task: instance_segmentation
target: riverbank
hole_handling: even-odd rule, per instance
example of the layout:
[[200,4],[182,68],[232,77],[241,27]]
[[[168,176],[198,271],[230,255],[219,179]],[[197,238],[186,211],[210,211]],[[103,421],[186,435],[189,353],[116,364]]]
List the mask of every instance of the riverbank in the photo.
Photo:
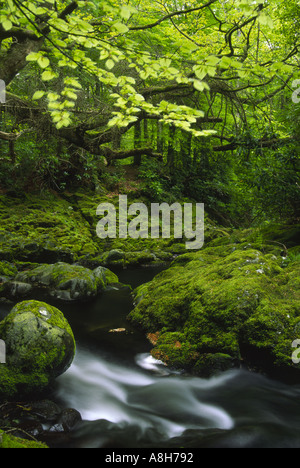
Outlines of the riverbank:
[[[293,373],[295,380],[299,379],[299,366],[292,361],[292,342],[300,338],[299,331],[300,310],[299,225],[270,224],[263,227],[240,230],[225,228],[206,218],[205,247],[198,252],[186,251],[184,239],[99,239],[96,234],[97,217],[96,212],[98,204],[108,201],[118,206],[118,196],[98,197],[92,194],[80,193],[59,195],[52,192],[43,195],[25,194],[18,196],[0,195],[0,202],[0,286],[1,302],[7,312],[19,302],[43,297],[48,303],[59,302],[63,311],[81,304],[87,309],[107,291],[126,291],[127,302],[132,289],[126,280],[126,273],[132,269],[159,268],[164,271],[153,278],[151,276],[140,281],[134,295],[135,305],[130,301],[126,314],[134,327],[141,328],[141,336],[148,336],[152,355],[175,369],[185,369],[200,377],[207,377],[242,366],[278,376]],[[127,330],[127,325],[118,323],[111,330]],[[109,328],[104,334],[94,335],[101,340],[109,333]],[[79,316],[79,330],[83,323],[83,316]],[[2,403],[9,399],[7,395]]]
[[[115,208],[117,213],[119,209],[119,195],[98,196],[92,193],[88,194],[82,192],[58,194],[54,192],[48,192],[44,194],[25,194],[19,196],[0,195],[0,260],[23,262],[46,263],[66,262],[71,263],[76,262],[85,266],[94,265],[126,267],[159,263],[163,261],[169,261],[174,255],[186,252],[185,239],[151,239],[134,239],[130,238],[122,239],[100,239],[96,233],[97,224],[100,218],[97,214],[97,207],[102,203],[111,203]],[[206,228],[206,235],[211,239],[219,235],[222,230],[217,224],[207,219]],[[150,203],[145,199],[135,199],[131,196],[131,203],[138,202]]]

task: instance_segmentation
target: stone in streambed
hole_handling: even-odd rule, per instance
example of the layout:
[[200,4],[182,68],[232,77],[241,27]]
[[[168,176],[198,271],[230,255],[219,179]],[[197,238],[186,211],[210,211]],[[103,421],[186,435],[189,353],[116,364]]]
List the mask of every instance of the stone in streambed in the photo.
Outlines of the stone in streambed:
[[208,247],[199,252],[191,252],[178,258],[169,269],[159,274],[150,282],[141,286],[134,292],[135,300],[135,308],[129,317],[133,323],[141,326],[147,333],[157,333],[158,338],[152,353],[155,358],[162,360],[171,366],[188,369],[202,376],[207,376],[248,362],[250,367],[270,372],[299,372],[299,367],[292,362],[292,342],[299,338],[300,322],[300,265],[298,261],[287,262],[279,255],[267,254],[247,244],[229,244],[224,246]]
[[62,262],[51,265],[41,265],[30,271],[22,272],[17,275],[16,280],[46,288],[50,293],[52,297],[67,301],[84,301],[92,299],[99,293],[104,290],[108,284],[118,282],[118,277],[107,269],[97,269],[93,271],[81,266],[75,265],[71,265]]
[[32,287],[30,284],[16,281],[8,281],[3,284],[1,294],[5,297],[12,300],[14,299],[23,298],[27,296],[32,291]]
[[18,395],[25,395],[40,392],[53,382],[55,378],[64,373],[72,363],[75,353],[75,342],[72,330],[63,314],[56,308],[42,302],[30,300],[17,304],[6,318],[0,324],[0,337],[6,344],[6,363],[0,366],[0,395],[10,399]]

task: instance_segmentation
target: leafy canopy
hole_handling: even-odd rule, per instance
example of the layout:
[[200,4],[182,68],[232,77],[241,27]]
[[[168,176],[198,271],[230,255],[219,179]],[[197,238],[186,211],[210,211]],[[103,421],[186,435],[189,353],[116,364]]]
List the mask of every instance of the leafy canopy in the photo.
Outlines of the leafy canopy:
[[[31,101],[47,112],[60,135],[77,145],[97,154],[101,145],[112,141],[115,128],[123,134],[142,120],[151,119],[191,133],[196,137],[221,138],[214,126],[204,124],[222,122],[221,142],[226,141],[225,131],[229,131],[228,142],[234,130],[247,129],[254,121],[251,117],[254,113],[264,115],[271,99],[295,77],[298,70],[297,56],[299,35],[293,15],[297,11],[297,1],[287,4],[281,0],[273,0],[271,4],[264,0],[211,0],[182,2],[135,0],[120,4],[112,0],[94,1],[37,0],[33,1],[9,0],[0,3],[0,76],[14,91],[13,82],[29,65],[36,89],[18,90],[21,98]],[[95,82],[101,91],[100,99],[93,100],[87,90]],[[224,114],[223,100],[231,105]],[[95,145],[95,134],[99,137]]]

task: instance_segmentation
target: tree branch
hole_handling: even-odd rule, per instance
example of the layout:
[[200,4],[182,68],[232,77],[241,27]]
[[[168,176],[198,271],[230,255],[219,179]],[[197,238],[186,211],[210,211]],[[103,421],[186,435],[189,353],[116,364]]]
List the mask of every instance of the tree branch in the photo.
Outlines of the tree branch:
[[28,130],[25,130],[18,133],[7,133],[0,131],[0,140],[11,141],[9,142],[15,141],[20,138],[23,134],[32,132],[34,130],[32,129]]
[[[287,145],[295,142],[295,138],[291,137],[287,137],[289,138],[278,139],[274,138],[275,139],[267,140],[261,139],[257,141],[257,148],[276,148],[278,147]],[[246,143],[234,141],[233,142],[226,145],[218,146],[213,147],[213,151],[218,152],[222,152],[233,151],[237,149],[239,147],[247,147]]]
[[218,0],[210,0],[209,2],[199,7],[183,10],[173,12],[167,15],[155,22],[144,26],[140,26],[130,27],[129,30],[133,31],[137,31],[151,29],[155,27],[160,25],[161,23],[174,17],[177,16],[185,15],[190,13],[199,11],[208,7],[214,3]]
[[0,41],[4,40],[8,38],[15,38],[19,40],[20,41],[25,41],[23,40],[29,39],[33,41],[38,41],[40,38],[34,34],[36,33],[26,29],[17,28],[13,28],[7,31],[0,25]]
[[21,134],[19,133],[7,133],[0,131],[0,138],[1,140],[10,141],[15,141],[19,138]]
[[99,150],[106,159],[107,159],[109,163],[114,160],[119,160],[126,159],[129,157],[133,157],[143,155],[145,155],[161,160],[164,158],[161,154],[157,153],[151,148],[143,148],[133,149],[125,151],[115,151],[108,147],[103,147]]
[[[12,35],[11,31],[7,31],[11,34],[7,37],[15,37],[18,39],[18,43],[13,43],[9,50],[0,58],[0,79],[4,81],[7,86],[21,70],[25,68],[28,63],[26,59],[29,54],[33,52],[39,52],[43,45],[46,37],[50,30],[49,26],[47,25],[42,29],[34,22],[28,19],[34,26],[38,34],[42,34],[40,38],[33,33],[29,35],[27,31],[28,30],[15,28],[16,35]],[[67,16],[71,14],[78,6],[78,2],[74,1],[60,13],[59,18],[65,20]],[[19,10],[27,17],[23,10],[24,6],[17,0],[14,1]],[[0,35],[1,37],[1,30]]]
[[78,2],[76,1],[72,1],[72,3],[71,3],[59,14],[59,18],[64,20],[78,8]]

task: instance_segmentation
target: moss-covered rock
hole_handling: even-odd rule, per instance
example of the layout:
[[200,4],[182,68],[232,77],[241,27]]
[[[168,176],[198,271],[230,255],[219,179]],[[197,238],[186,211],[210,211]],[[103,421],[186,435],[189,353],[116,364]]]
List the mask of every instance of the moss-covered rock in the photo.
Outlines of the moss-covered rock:
[[[24,194],[18,198],[0,194],[0,260],[16,263],[23,262],[34,262],[40,264],[51,264],[60,262],[71,263],[78,262],[83,266],[93,269],[99,266],[127,268],[143,265],[156,264],[172,260],[173,256],[186,253],[185,239],[163,238],[140,238],[136,239],[128,238],[101,239],[97,237],[96,229],[99,218],[97,214],[97,208],[99,204],[108,202],[113,204],[116,210],[118,230],[119,202],[119,197],[98,196],[93,193],[78,192],[73,194],[67,193],[61,195],[51,192],[40,194]],[[228,229],[220,228],[211,221],[207,219],[205,225],[207,242],[220,237],[229,237]],[[128,203],[143,202],[148,206],[150,215],[150,201],[144,198],[131,199]]]
[[18,272],[16,266],[6,261],[0,261],[0,278],[11,278],[15,277]]
[[103,266],[113,268],[123,269],[157,265],[169,263],[175,258],[174,253],[157,250],[151,251],[147,250],[141,251],[125,251],[121,249],[114,249],[95,256],[90,255],[81,258],[78,263],[89,268],[93,269],[99,266]]
[[50,265],[46,264],[25,272],[20,272],[15,279],[23,283],[28,283],[47,288],[51,295],[56,298],[67,301],[82,301],[89,300],[95,297],[99,292],[103,291],[108,281],[106,277],[108,273],[99,275],[88,269],[77,265],[72,265],[62,262]]
[[62,198],[53,193],[47,193],[43,195],[26,194],[21,198],[14,198],[4,195],[0,195],[0,217],[1,221],[0,232],[0,259],[10,261],[14,260],[31,261],[41,263],[52,263],[61,261],[72,262],[82,255],[89,253],[96,253],[97,247],[94,241],[96,237],[91,231],[90,226],[79,210]]
[[207,376],[209,366],[211,371],[229,368],[235,363],[254,358],[255,364],[258,368],[270,367],[293,367],[292,356],[292,341],[300,337],[300,265],[298,261],[287,266],[280,255],[266,254],[248,244],[226,244],[222,246],[208,247],[199,252],[186,254],[178,258],[169,269],[161,273],[151,282],[138,288],[135,292],[136,306],[128,318],[151,333],[159,332],[159,339],[153,351],[154,355],[174,366],[188,368]]
[[120,282],[118,276],[107,268],[103,267],[100,266],[93,271],[94,276],[99,280],[101,285],[103,284],[106,287],[112,284],[116,284]]
[[248,229],[234,230],[229,233],[224,232],[223,236],[220,235],[209,241],[209,246],[213,247],[232,244],[236,244],[241,248],[255,248],[265,253],[272,253],[276,255],[287,254],[287,252],[291,252],[295,249],[299,248],[300,228],[300,224],[293,225],[285,224],[269,223],[258,227],[252,227]]
[[9,398],[13,398],[17,395],[23,395],[40,392],[44,389],[57,377],[66,371],[71,364],[75,354],[75,340],[70,326],[62,313],[56,308],[42,302],[34,301],[26,301],[16,305],[9,314],[0,324],[0,337],[6,344],[6,364],[2,364],[0,368],[0,395]]
[[32,290],[32,286],[29,284],[23,282],[15,281],[6,281],[2,286],[0,295],[10,300],[20,299],[26,297],[30,294]]

